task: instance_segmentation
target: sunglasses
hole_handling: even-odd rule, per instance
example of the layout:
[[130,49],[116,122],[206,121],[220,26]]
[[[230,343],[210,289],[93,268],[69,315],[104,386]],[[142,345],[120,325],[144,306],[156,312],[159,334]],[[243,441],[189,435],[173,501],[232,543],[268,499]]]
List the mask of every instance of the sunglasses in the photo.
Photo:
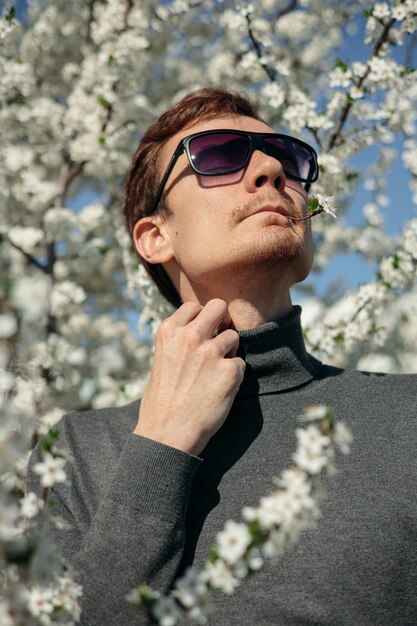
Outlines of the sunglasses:
[[191,167],[196,174],[207,176],[221,176],[233,173],[243,169],[249,161],[254,150],[258,149],[281,163],[283,171],[286,177],[309,185],[317,180],[319,174],[316,151],[306,143],[298,139],[283,134],[250,132],[235,130],[223,129],[205,131],[189,135],[180,141],[169,163],[162,179],[152,206],[151,214],[155,212],[170,174],[179,156],[185,151]]

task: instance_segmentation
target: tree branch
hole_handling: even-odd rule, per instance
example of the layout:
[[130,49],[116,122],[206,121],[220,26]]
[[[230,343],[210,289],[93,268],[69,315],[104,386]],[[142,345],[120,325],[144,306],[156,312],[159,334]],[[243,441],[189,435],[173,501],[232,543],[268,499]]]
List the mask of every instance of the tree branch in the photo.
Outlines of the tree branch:
[[68,159],[66,163],[66,167],[61,174],[60,178],[60,182],[61,188],[54,200],[54,208],[62,208],[64,205],[66,196],[69,188],[74,179],[81,173],[87,161],[74,162]]
[[48,269],[47,266],[42,265],[36,258],[29,253],[27,252],[17,244],[7,237],[8,242],[13,248],[17,250],[28,260],[31,265],[33,265],[39,269],[43,272],[49,275]]
[[91,27],[94,17],[94,10],[95,0],[89,0],[88,5],[88,12],[87,27],[87,31],[86,38],[88,44],[92,43],[91,32]]
[[[356,87],[360,88],[370,72],[370,60],[378,55],[382,47],[388,39],[389,32],[392,26],[396,22],[395,18],[391,18],[385,25],[381,34],[376,42],[367,62],[367,67],[363,76],[353,81]],[[334,130],[330,137],[327,149],[327,152],[331,151],[340,135],[354,102],[348,99],[342,110],[338,121]]]
[[252,25],[250,13],[248,12],[245,17],[247,22],[248,30],[248,34],[253,46],[260,64],[263,69],[271,82],[275,82],[277,75],[277,71],[267,65],[262,59],[263,57],[261,45],[255,36],[252,29]]

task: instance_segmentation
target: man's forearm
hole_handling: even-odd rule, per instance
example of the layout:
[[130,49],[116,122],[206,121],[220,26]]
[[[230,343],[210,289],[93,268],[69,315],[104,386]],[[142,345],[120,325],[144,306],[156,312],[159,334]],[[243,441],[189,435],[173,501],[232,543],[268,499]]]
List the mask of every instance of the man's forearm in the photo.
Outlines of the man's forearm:
[[[132,626],[146,623],[145,618],[129,605],[125,598],[126,593],[143,581],[162,591],[168,590],[175,578],[183,551],[185,539],[185,522],[189,494],[194,474],[201,461],[197,458],[154,441],[132,434],[127,440],[118,463],[100,500],[90,526],[86,531],[77,529],[77,519],[62,499],[59,488],[52,496],[57,498],[59,513],[64,516],[69,526],[69,530],[53,531],[53,539],[63,551],[69,562],[75,569],[83,589],[81,625]],[[32,471],[28,472],[28,489],[37,490]],[[37,461],[35,452],[30,466]]]

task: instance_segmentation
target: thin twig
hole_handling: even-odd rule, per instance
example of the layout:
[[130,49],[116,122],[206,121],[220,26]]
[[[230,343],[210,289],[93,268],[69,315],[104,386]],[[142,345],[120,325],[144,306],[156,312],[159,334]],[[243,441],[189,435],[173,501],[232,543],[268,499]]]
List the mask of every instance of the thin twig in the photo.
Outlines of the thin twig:
[[313,128],[308,125],[305,126],[305,127],[313,136],[320,150],[322,149],[322,143],[317,131],[318,130]]
[[61,208],[64,206],[66,197],[69,187],[73,181],[82,171],[87,161],[74,162],[69,160],[66,164],[66,166],[61,173],[60,179],[60,190],[55,198],[53,203],[55,208]]
[[308,214],[307,216],[301,218],[289,217],[288,219],[293,222],[300,222],[308,220],[317,215],[322,213],[324,209],[320,209],[318,210]]
[[253,46],[260,64],[263,69],[267,75],[271,82],[275,82],[277,77],[277,73],[274,69],[270,67],[263,61],[263,57],[261,45],[255,36],[253,32],[252,27],[251,17],[249,11],[246,14],[246,19],[248,27],[248,34]]
[[49,274],[47,266],[42,265],[36,258],[26,251],[20,246],[7,237],[7,240],[10,245],[21,253],[28,260],[30,264],[35,266],[43,272],[47,274]]
[[128,27],[128,19],[131,11],[134,5],[134,0],[127,0],[124,17],[124,28],[127,29]]
[[[378,55],[384,43],[387,41],[390,29],[395,22],[395,18],[391,18],[385,25],[380,36],[376,42],[367,62],[367,67],[363,76],[354,81],[355,87],[360,88],[370,72],[370,60]],[[342,110],[334,131],[330,137],[327,149],[327,153],[333,149],[346,121],[353,104],[353,103],[349,98],[344,106]]]
[[94,10],[95,0],[90,0],[88,4],[88,13],[87,26],[87,30],[86,37],[87,43],[92,43],[91,30],[92,23],[94,19]]

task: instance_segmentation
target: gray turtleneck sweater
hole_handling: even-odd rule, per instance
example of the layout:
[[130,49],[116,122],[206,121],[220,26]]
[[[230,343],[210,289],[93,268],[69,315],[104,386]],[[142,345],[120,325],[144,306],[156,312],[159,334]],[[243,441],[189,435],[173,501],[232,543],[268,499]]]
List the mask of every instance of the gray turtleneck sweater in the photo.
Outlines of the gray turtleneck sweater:
[[[291,456],[295,449],[297,418],[307,404],[322,403],[334,406],[337,418],[351,427],[355,438],[351,454],[338,460],[340,474],[333,480],[318,528],[305,533],[297,546],[276,562],[268,561],[260,573],[244,580],[232,597],[216,596],[216,611],[209,624],[226,626],[416,626],[417,613],[417,376],[374,374],[344,370],[324,365],[306,353],[300,323],[300,306],[286,317],[240,333],[239,355],[247,361],[245,376],[226,422],[209,443],[199,459],[178,450],[134,434],[138,413],[138,402],[126,406],[66,415],[59,425],[61,443],[70,449],[69,482],[56,485],[51,494],[69,527],[65,530],[49,529],[65,557],[77,570],[84,589],[82,626],[132,626],[146,623],[146,619],[124,600],[124,594],[142,581],[164,592],[189,563],[201,567],[215,538],[227,519],[241,520],[241,507],[255,504],[272,488],[271,478],[291,464]],[[38,446],[31,457],[27,490],[41,491],[32,467],[41,455]]]

